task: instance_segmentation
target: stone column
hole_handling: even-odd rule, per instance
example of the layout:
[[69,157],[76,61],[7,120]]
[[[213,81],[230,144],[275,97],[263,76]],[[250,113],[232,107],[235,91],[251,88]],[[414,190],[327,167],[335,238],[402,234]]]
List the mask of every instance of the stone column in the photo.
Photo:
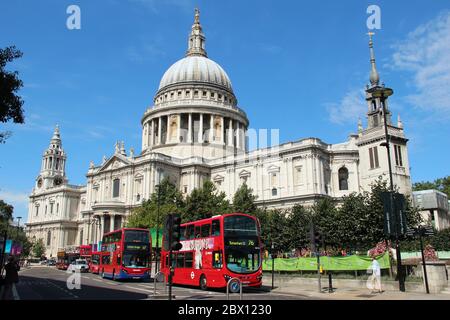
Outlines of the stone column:
[[223,115],[221,118],[221,134],[220,141],[223,145],[225,142],[225,135],[224,137],[225,132],[224,119]]
[[149,146],[152,147],[154,143],[154,138],[153,140],[154,134],[154,127],[153,120],[154,119],[150,120],[150,124],[149,139]]
[[188,134],[187,141],[188,143],[192,143],[192,113],[189,113],[188,122]]
[[239,150],[241,147],[240,130],[240,123],[238,120],[236,123],[236,144],[237,144],[236,146]]
[[200,113],[200,122],[198,136],[198,141],[199,143],[203,143],[203,115],[204,114]]
[[209,142],[212,143],[214,142],[214,118],[213,114],[210,114],[210,127],[209,138]]
[[228,140],[228,146],[233,146],[233,121],[230,117],[229,122]]
[[114,224],[115,218],[115,214],[110,214],[110,232],[114,231]]
[[159,119],[158,134],[158,145],[161,145],[162,143],[162,117],[157,118]]
[[181,122],[182,114],[178,114],[177,129],[177,135],[176,140],[179,144],[181,141]]
[[103,214],[102,213],[101,218],[100,232],[99,237],[101,238],[104,232],[105,228],[105,215]]

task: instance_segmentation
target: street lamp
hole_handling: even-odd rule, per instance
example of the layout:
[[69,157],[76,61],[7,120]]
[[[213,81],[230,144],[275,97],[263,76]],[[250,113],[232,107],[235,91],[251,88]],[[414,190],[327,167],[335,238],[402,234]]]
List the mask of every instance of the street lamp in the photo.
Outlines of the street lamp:
[[276,243],[272,242],[271,248],[272,254],[271,252],[272,264],[272,291],[274,288],[274,258],[275,244]]
[[161,179],[160,170],[156,170],[158,171],[158,183],[156,186],[158,190],[157,191],[157,214],[156,233],[156,237],[155,264],[155,275],[158,271],[158,263],[159,239],[159,228],[160,208],[160,181]]
[[18,217],[17,218],[18,222],[17,229],[17,238],[19,234],[20,224],[20,220],[23,218],[20,216]]
[[[393,177],[391,160],[390,147],[390,138],[388,132],[387,116],[386,115],[387,111],[385,102],[387,98],[393,94],[393,90],[389,88],[381,87],[376,87],[372,93],[372,97],[379,98],[383,110],[383,114],[385,134],[385,141],[379,145],[386,147],[387,152],[389,173],[390,183],[390,187],[391,203],[394,203],[392,198],[394,191]],[[397,266],[397,273],[399,280],[399,287],[400,291],[405,292],[405,284],[403,274],[403,270],[401,262],[401,255],[398,235],[396,232],[395,241],[396,248]]]

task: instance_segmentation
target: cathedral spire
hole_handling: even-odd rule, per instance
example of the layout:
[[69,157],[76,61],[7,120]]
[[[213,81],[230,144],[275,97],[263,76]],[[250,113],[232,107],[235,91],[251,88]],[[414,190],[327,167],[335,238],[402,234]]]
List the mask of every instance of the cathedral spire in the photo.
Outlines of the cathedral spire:
[[200,13],[198,7],[195,10],[194,22],[191,32],[189,36],[188,50],[187,51],[186,56],[192,56],[197,55],[207,57],[207,54],[205,50],[205,37],[202,31],[202,28],[200,22]]
[[376,68],[375,58],[373,46],[373,42],[372,37],[374,34],[373,32],[369,32],[368,34],[370,39],[369,42],[370,56],[371,68],[370,77],[369,77],[372,87],[378,86],[379,84],[379,80],[380,80],[378,72]]
[[56,143],[60,144],[61,142],[59,126],[58,123],[55,127],[55,129],[51,140],[51,144],[55,144]]

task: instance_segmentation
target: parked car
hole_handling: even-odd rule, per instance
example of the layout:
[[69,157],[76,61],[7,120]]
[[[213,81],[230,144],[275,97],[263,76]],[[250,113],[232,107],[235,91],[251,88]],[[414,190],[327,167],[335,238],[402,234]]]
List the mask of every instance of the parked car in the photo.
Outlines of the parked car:
[[56,264],[56,260],[50,259],[51,260],[47,260],[47,266],[55,266]]
[[47,265],[47,260],[44,260],[40,261],[40,264],[43,265]]
[[84,259],[77,259],[72,263],[70,264],[67,270],[69,271],[76,272],[87,272],[89,271],[89,267],[87,261]]

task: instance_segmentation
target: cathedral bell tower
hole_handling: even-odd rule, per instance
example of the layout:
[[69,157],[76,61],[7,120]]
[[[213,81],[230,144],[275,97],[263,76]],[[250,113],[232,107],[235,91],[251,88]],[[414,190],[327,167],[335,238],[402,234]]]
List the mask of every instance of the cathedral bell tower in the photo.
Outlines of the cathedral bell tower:
[[389,96],[393,94],[393,90],[385,87],[384,84],[380,84],[380,77],[376,67],[372,36],[375,34],[369,31],[369,43],[371,70],[369,76],[370,83],[366,88],[367,118],[367,127],[364,129],[361,122],[358,123],[358,135],[357,144],[360,156],[360,170],[361,188],[364,190],[370,190],[370,184],[380,176],[389,182],[388,156],[386,146],[386,136],[389,137],[390,158],[391,158],[393,178],[393,184],[398,187],[401,193],[407,194],[411,194],[411,185],[407,144],[408,140],[405,136],[403,126],[399,116],[397,125],[392,123],[392,115],[389,107],[388,100]]
[[382,100],[380,97],[376,97],[375,92],[379,91],[384,88],[384,84],[380,85],[380,78],[376,67],[372,36],[374,35],[370,31],[368,34],[370,38],[369,42],[370,56],[371,69],[369,78],[370,82],[366,89],[366,99],[368,107],[367,117],[368,119],[368,129],[383,126],[384,121],[383,108],[383,103],[385,104],[386,116],[386,120],[388,125],[392,125],[391,118],[391,113],[388,106],[388,97]]
[[62,144],[60,135],[59,126],[57,125],[55,129],[48,148],[45,151],[42,158],[42,162],[40,174],[36,180],[36,189],[40,190],[47,189],[59,186],[68,182],[65,174],[66,154],[62,148]]

